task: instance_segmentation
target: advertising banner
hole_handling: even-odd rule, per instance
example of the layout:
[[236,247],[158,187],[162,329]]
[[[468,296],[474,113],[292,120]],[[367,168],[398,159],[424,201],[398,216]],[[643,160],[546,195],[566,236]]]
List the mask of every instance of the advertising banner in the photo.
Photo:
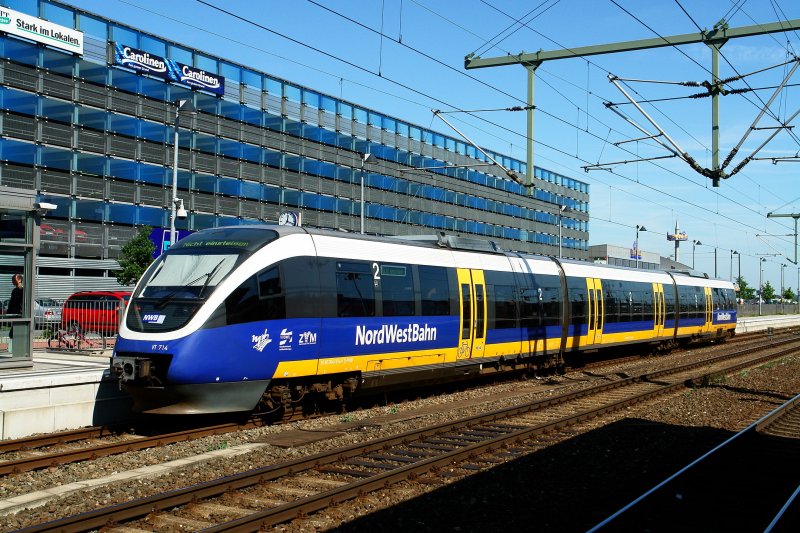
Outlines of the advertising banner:
[[178,83],[211,92],[220,96],[224,94],[225,80],[223,76],[208,73],[203,70],[196,68],[137,49],[118,43],[114,43],[114,64],[126,67],[162,78],[168,81]]
[[0,6],[0,30],[10,34],[25,38],[83,56],[83,33],[79,31],[9,9]]

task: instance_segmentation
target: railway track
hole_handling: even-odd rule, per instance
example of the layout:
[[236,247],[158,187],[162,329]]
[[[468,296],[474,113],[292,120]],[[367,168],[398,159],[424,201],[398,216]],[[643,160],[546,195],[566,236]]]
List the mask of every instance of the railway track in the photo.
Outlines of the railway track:
[[[132,434],[124,435],[124,425],[109,427],[94,427],[14,440],[0,441],[0,454],[8,454],[14,452],[23,456],[5,460],[0,456],[0,476],[15,474],[77,462],[160,446],[195,440],[208,436],[233,432],[258,427],[265,424],[261,419],[254,418],[246,423],[230,423],[146,436]],[[567,370],[592,370],[611,365],[617,365],[642,359],[642,355],[629,355],[613,359],[590,360],[570,366]],[[48,446],[59,446],[86,440],[88,445],[53,452],[35,451]],[[756,334],[743,339],[754,344],[760,344],[767,335]],[[776,341],[790,341],[797,336],[789,333],[769,337]],[[114,438],[113,442],[95,444],[94,439]]]
[[773,360],[797,351],[800,341],[795,338],[767,346],[755,347],[679,367],[615,381],[557,397],[532,402],[368,442],[266,467],[28,528],[20,531],[83,531],[102,527],[113,532],[111,524],[139,520],[125,526],[139,528],[165,527],[213,531],[253,531],[315,512],[333,504],[460,462],[459,468],[467,471],[482,470],[522,452],[529,439],[583,422],[725,374]]

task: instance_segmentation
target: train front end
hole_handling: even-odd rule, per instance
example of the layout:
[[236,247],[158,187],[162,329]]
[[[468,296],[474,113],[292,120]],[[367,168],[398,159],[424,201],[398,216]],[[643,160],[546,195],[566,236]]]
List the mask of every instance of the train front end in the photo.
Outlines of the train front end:
[[177,242],[148,268],[133,293],[112,356],[111,369],[123,388],[134,400],[133,411],[156,414],[178,414],[221,413],[253,410],[269,382],[271,372],[267,365],[255,365],[247,358],[237,357],[240,351],[227,328],[219,327],[219,312],[225,313],[225,300],[240,284],[236,277],[241,265],[279,236],[277,231],[264,227],[228,227],[199,231]]

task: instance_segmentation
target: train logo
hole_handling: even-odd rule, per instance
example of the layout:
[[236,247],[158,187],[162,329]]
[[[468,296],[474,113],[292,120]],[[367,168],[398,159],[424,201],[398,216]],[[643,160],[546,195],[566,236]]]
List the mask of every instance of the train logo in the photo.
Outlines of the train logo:
[[307,331],[300,334],[298,344],[302,346],[305,345],[315,345],[317,342],[317,334],[311,331]]
[[259,352],[262,352],[267,345],[272,342],[272,340],[269,335],[267,327],[265,328],[264,333],[260,335],[252,335],[252,342],[254,343],[253,348]]
[[155,324],[163,324],[164,320],[165,320],[166,316],[161,314],[145,314],[142,318],[142,322],[146,323]]
[[289,331],[285,328],[283,328],[280,334],[279,350],[292,350],[292,344],[293,332]]

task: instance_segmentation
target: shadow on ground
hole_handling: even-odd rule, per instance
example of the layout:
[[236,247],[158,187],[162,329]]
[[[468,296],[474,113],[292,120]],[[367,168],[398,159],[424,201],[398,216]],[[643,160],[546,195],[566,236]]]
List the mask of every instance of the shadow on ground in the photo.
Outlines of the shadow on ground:
[[732,435],[725,430],[667,425],[639,419],[626,419],[497,467],[432,491],[425,495],[343,525],[335,530],[342,532],[392,532],[403,531],[426,532],[545,531],[561,532],[586,531],[661,481]]

